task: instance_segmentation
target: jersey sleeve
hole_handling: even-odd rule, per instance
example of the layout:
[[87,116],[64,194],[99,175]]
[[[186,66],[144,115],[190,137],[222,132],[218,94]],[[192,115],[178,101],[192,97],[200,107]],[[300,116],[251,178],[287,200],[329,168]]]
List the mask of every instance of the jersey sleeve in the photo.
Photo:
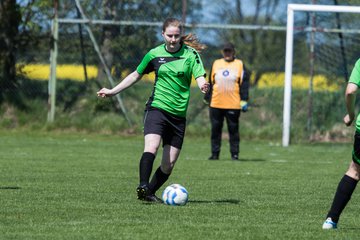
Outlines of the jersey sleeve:
[[202,61],[199,54],[194,50],[195,58],[195,59],[192,71],[195,79],[202,76],[206,77],[206,72],[203,65]]
[[151,51],[149,51],[144,57],[141,62],[136,69],[138,73],[142,75],[143,74],[147,74],[155,70],[154,69],[154,68],[152,64],[151,65],[151,61],[153,58]]
[[240,96],[241,100],[248,101],[249,97],[249,93],[250,79],[251,72],[247,69],[246,68],[244,63],[243,65],[242,78],[242,82],[240,88]]
[[360,59],[358,59],[357,62],[356,62],[351,74],[349,81],[349,83],[353,83],[360,87]]

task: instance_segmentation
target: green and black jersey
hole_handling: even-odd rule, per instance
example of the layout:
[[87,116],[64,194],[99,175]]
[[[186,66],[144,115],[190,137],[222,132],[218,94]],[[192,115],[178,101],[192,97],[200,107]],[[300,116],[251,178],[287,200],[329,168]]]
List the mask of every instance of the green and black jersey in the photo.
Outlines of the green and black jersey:
[[171,53],[167,51],[164,44],[163,44],[149,51],[145,56],[137,68],[137,72],[140,74],[146,74],[155,71],[155,80],[153,92],[147,104],[148,107],[154,107],[165,111],[176,116],[185,117],[188,105],[190,94],[190,86],[193,75],[195,79],[206,74],[201,58],[196,50],[184,44],[182,46],[177,52]]
[[[349,81],[349,83],[353,83],[360,87],[360,59],[358,59],[352,71]],[[358,114],[356,121],[356,131],[360,133],[360,114]]]

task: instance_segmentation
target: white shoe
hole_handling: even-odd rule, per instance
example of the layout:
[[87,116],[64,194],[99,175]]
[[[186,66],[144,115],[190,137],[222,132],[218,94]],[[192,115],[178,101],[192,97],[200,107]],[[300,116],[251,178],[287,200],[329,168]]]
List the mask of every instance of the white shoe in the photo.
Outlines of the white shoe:
[[336,229],[337,227],[337,223],[333,222],[331,218],[329,218],[331,217],[327,218],[323,224],[322,229]]

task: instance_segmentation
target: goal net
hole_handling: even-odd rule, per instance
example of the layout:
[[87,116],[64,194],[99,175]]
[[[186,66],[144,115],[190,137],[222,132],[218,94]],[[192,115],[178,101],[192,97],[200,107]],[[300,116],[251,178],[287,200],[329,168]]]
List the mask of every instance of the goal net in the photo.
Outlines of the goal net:
[[[282,146],[288,146],[292,137],[297,137],[294,130],[291,134],[291,129],[296,129],[302,126],[291,126],[291,116],[295,118],[306,116],[307,127],[310,140],[316,140],[317,133],[327,128],[334,128],[336,121],[340,122],[343,116],[346,112],[343,97],[343,92],[355,61],[359,58],[360,43],[360,30],[356,24],[357,21],[360,17],[360,7],[342,6],[318,5],[288,4],[287,26],[284,93],[283,118],[283,127]],[[308,91],[307,95],[299,96],[292,96],[292,89],[297,83],[292,80],[298,74],[303,74],[308,76]],[[303,97],[303,106],[292,106],[291,103],[295,97]],[[331,97],[334,104],[331,106],[321,106],[321,100]],[[303,62],[297,61],[305,59],[300,55],[309,54],[309,61]]]

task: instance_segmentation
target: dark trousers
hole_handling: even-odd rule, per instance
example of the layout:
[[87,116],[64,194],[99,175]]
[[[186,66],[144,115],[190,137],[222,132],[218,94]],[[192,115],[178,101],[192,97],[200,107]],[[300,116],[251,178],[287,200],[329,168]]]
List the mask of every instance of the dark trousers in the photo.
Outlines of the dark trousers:
[[219,154],[221,146],[221,140],[223,124],[225,118],[227,123],[228,129],[230,146],[230,150],[231,154],[239,154],[239,144],[240,140],[239,131],[239,124],[240,110],[228,109],[223,109],[213,108],[209,107],[209,112],[211,124],[211,149],[213,154]]

